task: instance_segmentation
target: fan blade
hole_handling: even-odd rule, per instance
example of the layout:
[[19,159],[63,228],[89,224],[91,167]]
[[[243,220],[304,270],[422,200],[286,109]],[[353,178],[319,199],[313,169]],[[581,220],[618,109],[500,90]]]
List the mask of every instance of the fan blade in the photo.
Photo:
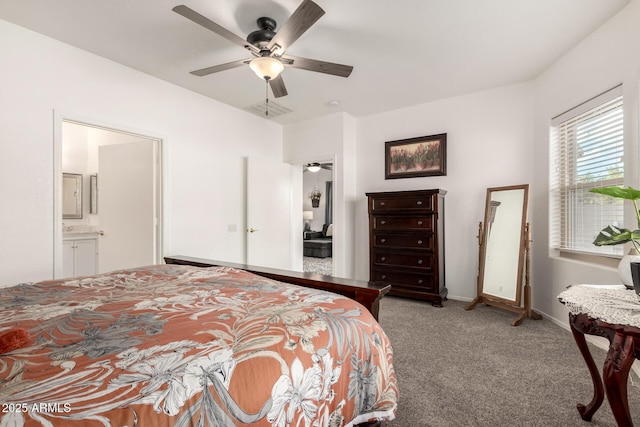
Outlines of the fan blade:
[[258,53],[259,49],[249,43],[245,40],[202,15],[188,7],[184,5],[179,5],[171,9],[175,12],[192,21],[230,41],[254,52]]
[[288,95],[287,89],[286,88],[281,74],[276,77],[276,78],[269,80],[269,83],[273,93],[276,98],[282,97]]
[[334,63],[299,57],[287,55],[282,58],[287,61],[293,61],[289,63],[282,61],[286,65],[296,68],[312,71],[344,77],[349,77],[354,67],[345,65]]
[[237,68],[244,65],[249,63],[252,59],[245,59],[214,66],[209,67],[189,72],[192,74],[198,76],[205,76],[210,74],[215,73],[229,69]]
[[[318,20],[325,13],[323,9],[311,0],[304,0],[291,16],[284,24],[269,43],[266,47],[278,56],[282,55],[288,48],[292,44]],[[274,52],[275,46],[280,47]]]

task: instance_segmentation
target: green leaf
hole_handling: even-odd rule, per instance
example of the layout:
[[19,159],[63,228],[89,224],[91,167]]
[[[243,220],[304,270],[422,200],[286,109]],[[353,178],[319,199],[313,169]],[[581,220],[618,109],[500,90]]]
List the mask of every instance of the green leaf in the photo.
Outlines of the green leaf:
[[593,188],[589,192],[606,195],[611,197],[624,199],[631,200],[640,200],[640,190],[637,190],[631,187],[624,188],[617,186],[609,186],[611,187]]
[[597,236],[593,243],[593,244],[597,246],[612,245],[616,245],[625,243],[630,241],[635,238],[640,238],[640,229],[633,232],[627,229],[622,228],[618,228],[614,226],[606,226]]

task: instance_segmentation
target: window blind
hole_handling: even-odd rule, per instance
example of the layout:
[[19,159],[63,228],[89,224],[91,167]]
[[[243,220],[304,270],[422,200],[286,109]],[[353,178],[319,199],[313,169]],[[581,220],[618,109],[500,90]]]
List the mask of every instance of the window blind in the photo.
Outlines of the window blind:
[[608,225],[623,226],[624,212],[623,200],[588,192],[592,188],[624,184],[623,102],[622,95],[622,87],[619,86],[553,119],[551,128],[550,171],[550,240],[552,248],[563,250],[585,252],[608,255],[622,255],[623,245],[596,247],[592,242],[600,231]]

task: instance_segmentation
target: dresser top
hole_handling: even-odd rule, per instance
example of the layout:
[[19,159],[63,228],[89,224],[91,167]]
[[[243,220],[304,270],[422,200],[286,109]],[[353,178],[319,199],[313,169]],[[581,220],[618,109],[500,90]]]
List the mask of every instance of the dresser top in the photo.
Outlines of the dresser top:
[[376,196],[380,195],[389,196],[408,196],[428,193],[435,194],[446,195],[447,191],[443,189],[424,189],[422,190],[414,190],[398,191],[376,192],[367,192],[365,196]]

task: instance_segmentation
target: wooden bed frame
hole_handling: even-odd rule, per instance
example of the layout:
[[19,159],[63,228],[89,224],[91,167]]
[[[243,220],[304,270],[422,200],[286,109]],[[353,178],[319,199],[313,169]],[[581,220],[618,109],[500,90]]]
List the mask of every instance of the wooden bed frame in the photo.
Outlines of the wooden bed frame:
[[187,265],[205,267],[217,266],[230,267],[245,270],[261,276],[280,281],[306,287],[324,290],[340,294],[355,300],[367,308],[377,321],[379,312],[379,300],[390,291],[392,285],[384,285],[372,282],[354,280],[310,273],[306,273],[240,264],[207,259],[197,258],[180,255],[164,257],[166,264]]

